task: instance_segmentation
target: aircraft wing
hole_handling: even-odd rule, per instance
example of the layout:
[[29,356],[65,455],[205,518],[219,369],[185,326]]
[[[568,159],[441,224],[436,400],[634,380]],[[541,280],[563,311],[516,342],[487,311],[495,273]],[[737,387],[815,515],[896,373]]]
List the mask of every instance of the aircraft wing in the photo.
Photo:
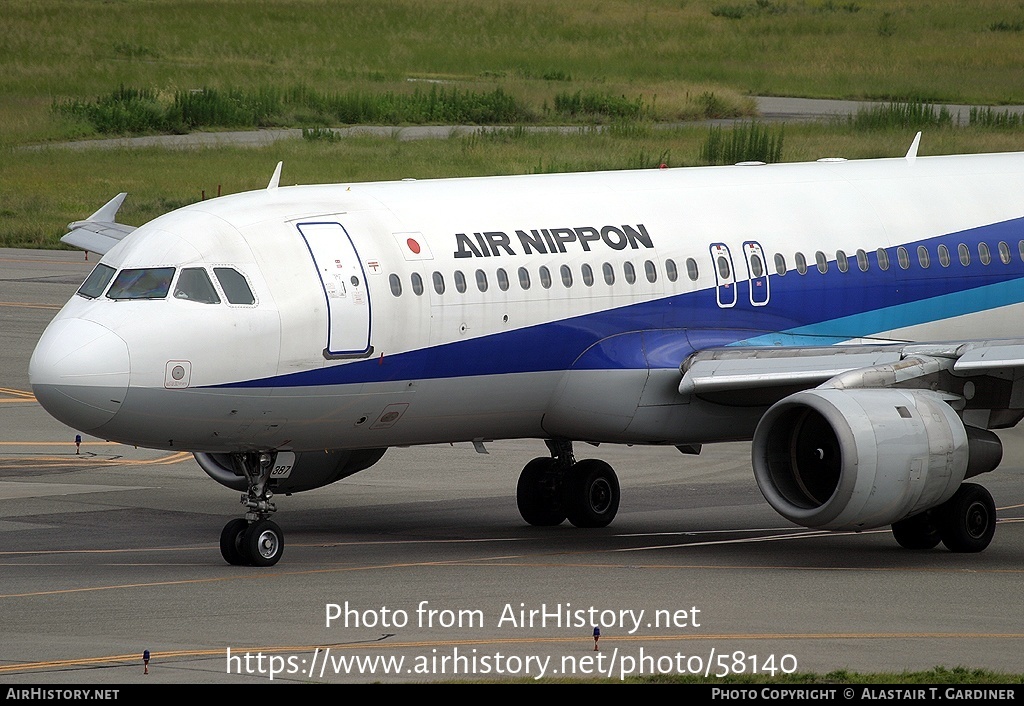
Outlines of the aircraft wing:
[[[681,366],[680,394],[723,404],[745,406],[770,405],[799,390],[820,386],[843,388],[926,387],[943,391],[961,391],[963,379],[981,376],[1000,378],[1009,384],[1011,397],[1024,394],[1023,386],[1012,383],[1024,377],[1024,339],[968,341],[929,344],[907,343],[795,348],[723,347],[694,352]],[[961,380],[961,384],[949,384],[953,378]]]
[[109,201],[87,219],[73,222],[68,225],[69,232],[61,238],[62,242],[87,251],[104,254],[134,230],[135,227],[116,222],[116,215],[127,194],[122,192]]

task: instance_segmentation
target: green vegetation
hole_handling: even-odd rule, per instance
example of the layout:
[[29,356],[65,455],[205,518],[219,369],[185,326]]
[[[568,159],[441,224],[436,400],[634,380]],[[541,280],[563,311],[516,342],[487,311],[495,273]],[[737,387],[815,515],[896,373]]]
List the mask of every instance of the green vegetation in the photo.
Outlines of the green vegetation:
[[850,128],[861,130],[882,130],[891,129],[922,130],[928,128],[940,128],[953,126],[953,116],[946,107],[939,107],[926,103],[889,103],[860,109],[857,113],[845,119]]
[[[534,122],[538,118],[500,87],[484,93],[434,85],[427,90],[417,89],[407,94],[351,92],[327,95],[303,85],[284,91],[266,85],[250,90],[204,88],[177,92],[165,100],[153,90],[122,87],[91,102],[73,99],[53,103],[53,113],[86,122],[100,134],[182,133],[205,128],[260,128],[297,123],[330,124],[466,124]],[[591,111],[596,116],[605,113],[617,118],[622,110],[616,103],[595,103]],[[641,101],[628,104],[639,112]],[[569,112],[560,110],[556,98],[556,112],[568,116]]]
[[823,674],[798,673],[770,678],[751,675],[731,675],[722,679],[687,676],[651,676],[626,679],[627,683],[695,683],[732,684],[830,684],[841,685],[922,684],[991,685],[1024,683],[1024,675],[958,666],[952,669],[937,667],[930,670],[914,672],[860,673],[847,670],[838,670]]
[[[577,679],[548,677],[538,681],[530,678],[508,679],[508,683],[577,684],[607,683],[612,684],[691,684],[730,685],[833,685],[847,687],[862,685],[987,685],[1011,685],[1024,683],[1024,675],[1013,673],[963,667],[946,668],[939,666],[929,670],[917,671],[863,673],[841,669],[822,674],[803,672],[772,677],[767,675],[729,675],[721,678],[692,675],[648,675],[627,677],[623,680],[617,678]],[[936,696],[942,698],[946,696],[946,686]],[[853,700],[860,700],[861,692],[855,690]],[[448,683],[480,683],[465,681],[453,681]]]
[[[575,130],[567,134],[531,131],[522,126],[489,129],[479,133],[436,140],[400,141],[396,136],[339,138],[327,128],[307,128],[306,137],[261,147],[100,149],[76,150],[57,148],[5,150],[0,176],[0,246],[55,247],[68,222],[87,216],[121,190],[130,193],[119,216],[124,222],[139,225],[169,210],[217,193],[219,185],[225,194],[265,187],[278,159],[285,163],[281,185],[447,177],[616,169],[692,166],[705,162],[700,156],[710,132],[706,126],[659,127],[651,123],[632,121]],[[913,130],[889,127],[866,131],[838,122],[786,125],[784,158],[788,161],[805,161],[825,157],[869,158],[903,156],[913,139]],[[925,129],[920,155],[1013,150],[1021,148],[1023,127],[950,126]],[[781,126],[759,125],[756,132],[782,142]],[[722,131],[723,141],[744,133],[742,128]]]
[[781,126],[773,129],[756,123],[739,123],[727,132],[721,126],[712,126],[701,148],[698,160],[700,164],[709,165],[735,164],[741,162],[758,162],[769,163],[782,161],[783,130]]
[[[122,189],[130,193],[121,217],[135,225],[222,188],[227,193],[264,186],[276,161],[285,159],[285,184],[691,165],[697,164],[903,155],[915,130],[925,128],[921,154],[1021,149],[1022,120],[995,107],[975,110],[965,126],[931,106],[942,101],[992,105],[1024,102],[1024,55],[1018,49],[1024,9],[1019,0],[927,0],[651,0],[640,5],[627,0],[587,0],[561,5],[541,0],[495,3],[488,0],[380,0],[169,0],[85,2],[78,0],[7,0],[0,42],[0,245],[54,247],[67,222],[85,216]],[[95,150],[25,149],[26,145],[105,136],[260,127],[302,127],[304,139],[255,148]],[[786,126],[784,155],[781,128],[751,121],[732,129],[664,124],[723,117],[756,118],[750,93],[891,100],[891,104],[838,122]],[[359,122],[391,125],[476,123],[503,127],[445,140],[409,143],[392,138],[342,138],[330,128]],[[526,126],[581,125],[571,134],[531,132]]]
[[970,109],[969,121],[970,125],[1001,129],[1009,129],[1013,130],[1024,127],[1024,115],[1017,113],[1011,113],[1007,111],[994,109],[990,107],[975,107]]
[[[55,140],[130,130],[140,117],[147,130],[167,131],[240,124],[268,124],[309,127],[382,119],[396,124],[418,120],[431,93],[424,80],[445,94],[440,103],[488,103],[516,107],[514,121],[556,122],[569,113],[575,121],[610,122],[630,110],[642,120],[673,121],[703,116],[752,115],[748,94],[786,95],[986,104],[1024,103],[1024,56],[1018,48],[1024,12],[1019,0],[928,0],[650,0],[638,6],[629,0],[584,0],[566,5],[539,0],[499,3],[482,0],[385,0],[369,3],[352,0],[169,0],[86,2],[75,0],[8,0],[4,6],[4,32],[0,34],[0,145]],[[121,86],[138,93],[134,111],[125,115],[108,100]],[[184,115],[225,107],[215,121],[191,121]],[[278,105],[267,112],[258,100],[269,91]],[[167,110],[180,103],[181,119]]]

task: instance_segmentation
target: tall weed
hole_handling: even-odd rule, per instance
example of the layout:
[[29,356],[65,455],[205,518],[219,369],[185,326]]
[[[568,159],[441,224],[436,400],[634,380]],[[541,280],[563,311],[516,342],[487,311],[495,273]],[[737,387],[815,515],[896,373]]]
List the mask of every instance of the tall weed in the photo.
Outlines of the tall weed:
[[727,131],[720,126],[711,126],[700,150],[698,162],[705,165],[716,165],[733,164],[741,162],[761,162],[768,163],[781,161],[784,131],[782,125],[775,129],[756,123],[739,123]]

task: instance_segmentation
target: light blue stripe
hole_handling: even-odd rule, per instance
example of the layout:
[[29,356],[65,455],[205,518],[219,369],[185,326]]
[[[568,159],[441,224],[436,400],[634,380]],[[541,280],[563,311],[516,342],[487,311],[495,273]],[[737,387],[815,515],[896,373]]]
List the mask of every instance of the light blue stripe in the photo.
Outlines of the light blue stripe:
[[[838,318],[792,329],[776,334],[760,335],[731,344],[741,346],[785,346],[830,345],[853,338],[868,337],[891,330],[918,325],[1024,302],[1024,283],[1020,280],[1011,280],[990,285]],[[1021,333],[1007,330],[1006,334],[1009,338]],[[950,332],[950,339],[957,338],[954,330]]]

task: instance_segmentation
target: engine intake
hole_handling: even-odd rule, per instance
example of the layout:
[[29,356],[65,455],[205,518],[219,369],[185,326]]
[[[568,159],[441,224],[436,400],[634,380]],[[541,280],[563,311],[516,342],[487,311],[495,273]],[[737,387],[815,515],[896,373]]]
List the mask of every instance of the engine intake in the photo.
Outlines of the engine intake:
[[966,477],[993,470],[1001,460],[1001,442],[991,431],[965,426],[955,411],[938,394],[929,391],[894,389],[842,389],[821,388],[797,392],[772,406],[757,425],[752,444],[752,462],[758,486],[771,506],[790,521],[809,527],[836,530],[859,530],[887,525],[940,504],[951,497]]

